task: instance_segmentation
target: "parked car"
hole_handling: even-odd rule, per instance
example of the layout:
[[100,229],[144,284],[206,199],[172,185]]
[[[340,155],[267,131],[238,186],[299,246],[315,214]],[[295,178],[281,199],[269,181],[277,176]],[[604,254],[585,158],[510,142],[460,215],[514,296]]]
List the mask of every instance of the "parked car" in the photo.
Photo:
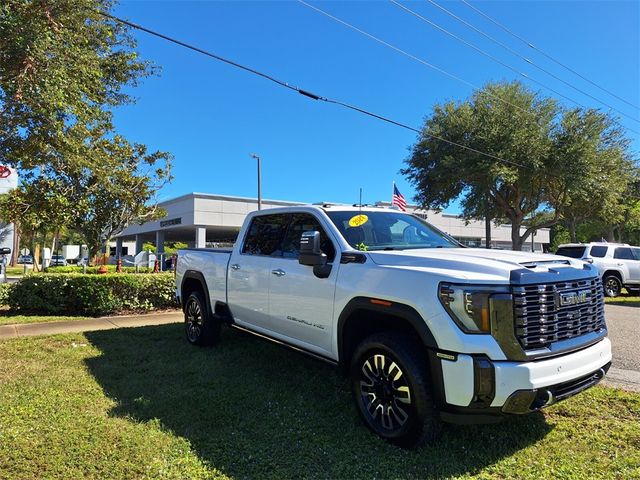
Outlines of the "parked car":
[[586,244],[575,243],[560,245],[556,253],[558,255],[582,260],[591,263],[597,267],[603,282],[605,295],[609,297],[619,296],[624,286],[631,294],[640,295],[640,247],[614,243],[593,242]]
[[[604,315],[604,300],[597,268],[585,262],[545,254],[467,248],[418,217],[392,209],[327,205],[312,205],[269,209],[249,213],[232,249],[184,249],[177,251],[176,294],[184,310],[186,339],[194,345],[210,345],[219,340],[222,324],[271,340],[337,366],[349,376],[355,406],[366,426],[386,440],[408,448],[437,438],[442,422],[482,423],[542,409],[599,383],[609,368],[612,356]],[[309,409],[314,407],[313,397],[308,400]]]
[[17,263],[20,264],[25,264],[32,265],[33,263],[33,256],[31,255],[20,255],[17,260]]
[[54,267],[57,266],[67,266],[67,262],[65,258],[61,255],[54,254],[51,258],[50,266]]

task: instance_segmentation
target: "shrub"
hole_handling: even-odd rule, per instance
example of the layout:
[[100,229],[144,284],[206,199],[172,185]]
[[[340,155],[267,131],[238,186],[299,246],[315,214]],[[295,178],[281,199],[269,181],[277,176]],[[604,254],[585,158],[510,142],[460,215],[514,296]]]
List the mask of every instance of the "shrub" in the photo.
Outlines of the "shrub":
[[[83,273],[83,267],[75,265],[70,265],[66,266],[62,266],[50,267],[45,270],[44,273],[54,274],[69,273]],[[100,266],[89,266],[86,270],[86,274],[97,274]],[[123,267],[123,273],[135,273],[136,270],[135,267]],[[150,269],[147,267],[140,267],[137,273],[149,273],[154,269]],[[107,265],[106,267],[109,273],[115,273],[116,267],[115,265]]]
[[169,273],[151,275],[117,274],[91,275],[59,274],[30,274],[13,285],[7,296],[7,303],[12,310],[42,314],[67,314],[100,315],[131,311],[139,312],[176,306],[174,296],[175,291],[173,275]]
[[0,306],[4,306],[8,305],[8,299],[11,288],[12,290],[13,284],[7,283],[1,283],[0,286]]

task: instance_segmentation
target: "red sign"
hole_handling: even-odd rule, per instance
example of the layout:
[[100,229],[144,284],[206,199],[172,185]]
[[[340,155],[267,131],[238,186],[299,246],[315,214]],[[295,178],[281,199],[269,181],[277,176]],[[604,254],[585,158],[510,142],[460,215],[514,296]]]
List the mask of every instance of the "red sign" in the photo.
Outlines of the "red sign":
[[11,171],[8,167],[0,165],[0,179],[4,179],[9,177],[10,176],[12,172]]

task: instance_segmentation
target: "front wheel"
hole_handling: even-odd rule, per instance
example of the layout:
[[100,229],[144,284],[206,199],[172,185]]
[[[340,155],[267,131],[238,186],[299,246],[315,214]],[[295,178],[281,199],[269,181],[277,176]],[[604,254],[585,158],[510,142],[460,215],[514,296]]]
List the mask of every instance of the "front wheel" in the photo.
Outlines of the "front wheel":
[[603,280],[604,292],[607,297],[616,297],[620,295],[622,287],[622,283],[618,277],[614,275],[606,275]]
[[212,345],[217,342],[220,336],[220,323],[216,319],[209,311],[206,301],[202,292],[196,291],[188,297],[184,307],[185,331],[187,339],[191,344],[202,346],[207,346]]
[[361,416],[368,427],[374,432],[390,442],[403,447],[414,447],[426,442],[431,442],[438,438],[442,425],[431,398],[429,381],[426,368],[427,362],[426,356],[420,347],[408,336],[391,332],[375,334],[365,339],[357,348],[352,359],[350,375],[354,400]]

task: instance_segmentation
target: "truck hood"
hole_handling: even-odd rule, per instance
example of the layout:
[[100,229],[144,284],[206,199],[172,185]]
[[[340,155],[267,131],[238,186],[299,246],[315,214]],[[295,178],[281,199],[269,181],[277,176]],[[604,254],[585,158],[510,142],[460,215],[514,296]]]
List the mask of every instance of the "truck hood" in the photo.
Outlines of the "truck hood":
[[368,252],[372,262],[382,266],[427,270],[436,272],[452,279],[485,281],[492,282],[533,283],[555,281],[561,281],[567,278],[588,278],[598,275],[594,267],[581,261],[554,255],[525,252],[471,248],[430,248],[428,249],[413,249],[393,251],[380,251]]

